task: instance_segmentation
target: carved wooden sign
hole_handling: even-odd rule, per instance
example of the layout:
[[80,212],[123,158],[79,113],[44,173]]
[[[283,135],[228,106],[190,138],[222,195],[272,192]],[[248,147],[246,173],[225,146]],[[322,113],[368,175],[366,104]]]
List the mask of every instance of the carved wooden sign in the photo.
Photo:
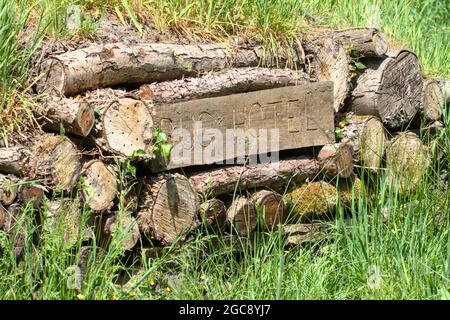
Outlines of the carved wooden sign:
[[285,87],[182,102],[166,105],[156,105],[154,115],[155,125],[160,127],[168,136],[173,146],[168,165],[160,158],[154,160],[152,166],[153,171],[198,165],[217,163],[237,164],[256,160],[255,155],[259,155],[259,162],[270,161],[268,154],[277,151],[322,145],[334,142],[333,81],[323,81],[294,86]]

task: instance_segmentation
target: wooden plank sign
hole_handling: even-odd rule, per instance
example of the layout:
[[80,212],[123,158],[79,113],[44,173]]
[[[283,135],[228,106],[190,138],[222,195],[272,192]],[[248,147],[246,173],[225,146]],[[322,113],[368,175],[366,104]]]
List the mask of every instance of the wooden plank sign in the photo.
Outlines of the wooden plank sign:
[[156,172],[168,169],[216,163],[237,164],[257,160],[255,155],[259,155],[259,162],[270,161],[267,155],[277,151],[322,145],[334,142],[333,81],[324,81],[299,85],[203,99],[167,104],[155,105],[154,124],[167,133],[172,145],[170,159],[167,164],[161,156],[152,162],[152,170]]

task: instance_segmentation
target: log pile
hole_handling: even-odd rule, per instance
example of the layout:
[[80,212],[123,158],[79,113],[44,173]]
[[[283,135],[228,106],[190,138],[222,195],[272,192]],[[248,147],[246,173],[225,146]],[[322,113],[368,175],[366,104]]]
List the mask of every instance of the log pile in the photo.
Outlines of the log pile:
[[[416,54],[408,50],[389,51],[386,36],[374,29],[358,28],[323,33],[303,43],[304,53],[294,57],[295,68],[261,67],[261,47],[234,48],[216,44],[183,45],[156,43],[95,45],[49,57],[40,64],[41,75],[35,89],[44,97],[34,112],[42,129],[25,143],[0,148],[0,227],[10,235],[17,256],[23,248],[24,229],[17,222],[22,208],[31,202],[34,209],[46,211],[41,224],[43,237],[54,236],[57,220],[65,227],[61,232],[64,245],[71,246],[78,240],[78,227],[86,225],[81,216],[82,207],[88,210],[101,238],[111,244],[120,234],[123,251],[153,242],[163,246],[186,240],[196,230],[248,236],[257,229],[271,230],[287,221],[294,224],[333,217],[338,203],[347,208],[363,191],[363,185],[354,173],[361,170],[377,175],[385,171],[397,183],[401,193],[413,190],[430,165],[430,151],[411,130],[423,123],[429,125],[441,121],[444,99],[443,82],[423,77]],[[262,141],[264,130],[275,132],[262,148],[253,149],[252,141]],[[350,67],[356,60],[366,67],[353,80]],[[294,228],[301,239],[306,239],[309,227]],[[172,144],[169,158],[164,157],[159,146]],[[276,59],[283,66],[288,60],[281,54]],[[184,140],[180,132],[187,134],[193,140]],[[278,159],[269,158],[268,153],[279,155]],[[339,128],[340,136],[335,136],[335,128]],[[47,200],[58,194],[58,199]]]

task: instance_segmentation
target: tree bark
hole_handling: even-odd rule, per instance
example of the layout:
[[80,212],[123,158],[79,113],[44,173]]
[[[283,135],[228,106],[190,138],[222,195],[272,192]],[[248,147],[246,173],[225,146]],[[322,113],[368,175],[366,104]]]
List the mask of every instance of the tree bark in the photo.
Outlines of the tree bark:
[[219,73],[208,74],[198,78],[194,77],[170,81],[142,85],[139,90],[138,95],[144,100],[150,100],[154,103],[172,103],[181,101],[220,96],[237,93],[241,93],[272,88],[297,85],[309,81],[309,77],[305,72],[285,69],[253,68],[233,68]]
[[0,173],[11,174],[28,177],[26,178],[30,180],[40,180],[43,185],[51,188],[69,191],[72,189],[79,175],[81,167],[79,152],[74,144],[68,138],[64,137],[49,135],[44,135],[38,137],[30,148],[20,147],[20,146],[9,148],[0,148]]
[[139,242],[140,238],[140,234],[138,225],[136,219],[129,214],[129,212],[114,212],[106,218],[105,222],[102,227],[103,235],[110,241],[115,237],[119,237],[119,244],[123,250],[131,250]]
[[[100,45],[95,44],[85,48],[53,56],[43,62],[40,68],[44,75],[37,84],[37,92],[48,91],[54,91],[67,96],[71,96],[89,90],[123,84],[129,84],[134,85],[178,79],[184,76],[195,76],[199,74],[234,66],[239,67],[257,66],[263,58],[259,49],[240,49],[234,52],[221,45],[213,44],[179,45],[175,44],[153,43],[127,45],[122,43]],[[286,59],[280,56],[281,63]]]
[[416,55],[409,51],[405,50],[388,52],[386,58],[382,60],[371,60],[366,62],[367,69],[364,72],[357,80],[355,88],[352,93],[351,100],[351,109],[356,113],[362,115],[373,115],[379,117],[385,126],[389,129],[397,129],[406,125],[411,121],[418,111],[422,100],[423,83],[418,60]]
[[341,142],[351,145],[353,148],[353,159],[356,164],[373,173],[378,173],[382,166],[387,140],[386,132],[383,125],[379,119],[373,116],[361,116],[348,113],[345,117],[345,121],[340,122],[343,137]]
[[100,160],[92,160],[85,164],[82,175],[83,179],[84,177],[85,186],[82,191],[82,194],[85,201],[94,212],[101,212],[110,210],[114,203],[114,200],[118,191],[117,178],[113,168],[110,166],[106,165]]
[[38,116],[37,118],[44,129],[60,132],[62,127],[66,134],[71,134],[83,137],[85,137],[89,134],[95,123],[95,116],[94,109],[89,104],[82,100],[78,99],[74,99],[51,97],[44,101],[42,105],[35,110],[35,112]]
[[281,195],[273,191],[265,190],[260,190],[252,195],[252,201],[256,206],[256,208],[261,208],[263,215],[264,224],[266,228],[271,229],[284,221],[285,215],[285,207],[283,199]]
[[249,199],[243,196],[237,196],[231,204],[227,211],[227,219],[228,225],[240,235],[245,236],[249,235],[255,229],[257,222],[256,212],[254,206],[253,202]]
[[16,198],[18,192],[18,188],[17,183],[19,179],[13,175],[4,175],[0,174],[0,203],[7,206],[13,203]]
[[150,236],[164,245],[172,244],[176,239],[184,240],[185,236],[199,225],[197,214],[199,207],[198,197],[189,180],[184,176],[177,174],[163,174],[151,179],[143,186],[138,213],[138,223],[141,233]]
[[223,201],[213,198],[203,202],[200,206],[200,214],[202,223],[204,223],[208,229],[217,230],[224,230],[226,223],[227,217],[226,213],[227,209]]
[[331,178],[339,176],[339,177],[346,178],[350,177],[353,173],[353,148],[350,144],[340,143],[335,144],[329,144],[322,147],[317,157],[320,166],[327,176],[331,177]]
[[388,41],[385,35],[374,28],[361,28],[354,28],[332,31],[325,34],[340,41],[344,46],[348,50],[357,58],[370,57],[379,57],[385,54],[388,49]]
[[392,139],[389,144],[386,151],[386,163],[389,180],[393,187],[397,189],[400,193],[407,192],[411,192],[415,190],[419,184],[423,176],[431,165],[430,153],[427,146],[423,145],[418,136],[411,132],[403,132]]
[[137,97],[120,90],[105,89],[86,93],[86,101],[97,109],[100,115],[96,123],[92,133],[95,145],[108,155],[113,155],[121,157],[131,157],[136,150],[144,150],[149,158],[151,156],[151,152],[153,129],[153,118],[149,107]]

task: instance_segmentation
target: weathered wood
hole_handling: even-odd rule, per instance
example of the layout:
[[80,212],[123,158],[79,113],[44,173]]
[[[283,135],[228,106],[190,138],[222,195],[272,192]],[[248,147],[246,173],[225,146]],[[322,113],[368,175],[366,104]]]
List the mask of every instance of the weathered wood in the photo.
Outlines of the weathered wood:
[[110,241],[116,238],[120,247],[124,250],[131,250],[139,242],[140,238],[140,234],[138,225],[136,219],[129,214],[129,212],[114,212],[107,217],[102,227],[102,231],[104,236]]
[[367,68],[357,80],[356,85],[352,93],[351,102],[351,108],[355,113],[363,115],[374,115],[380,118],[384,125],[389,129],[396,129],[406,125],[411,121],[418,111],[421,104],[423,85],[421,72],[417,56],[411,52],[406,50],[401,50],[393,52],[388,51],[387,57],[382,60],[372,60],[365,62]]
[[227,214],[226,213],[227,209],[223,201],[213,198],[203,202],[200,206],[200,214],[201,220],[206,226],[208,228],[216,230],[223,230],[225,226],[227,218]]
[[311,64],[313,78],[319,81],[333,81],[334,85],[334,99],[333,101],[334,111],[339,111],[344,106],[344,102],[350,89],[351,72],[349,67],[350,59],[347,51],[341,43],[330,37],[325,37],[315,41],[307,45],[307,50],[312,52],[313,56]]
[[[53,56],[42,62],[39,73],[44,75],[38,82],[36,88],[38,92],[47,91],[54,91],[67,96],[71,96],[89,90],[123,84],[131,84],[136,85],[177,79],[188,76],[194,76],[199,74],[234,66],[239,67],[245,67],[258,66],[263,59],[262,54],[258,48],[231,50],[225,46],[214,44],[205,44],[185,45],[158,43],[125,44],[119,43],[102,45],[94,44],[89,47]],[[280,57],[279,62],[283,65],[284,57]]]
[[68,138],[59,136],[49,135],[43,135],[37,137],[30,148],[27,148],[18,146],[10,148],[0,148],[0,173],[12,174],[20,176],[25,176],[30,180],[40,180],[43,185],[51,188],[64,190],[68,191],[72,189],[78,177],[81,167],[79,152],[74,144]]
[[326,235],[326,230],[330,228],[330,223],[326,222],[317,222],[313,223],[295,224],[284,225],[280,226],[282,234],[287,237],[284,245],[289,247],[299,245],[309,241],[318,241],[323,239]]
[[38,106],[34,111],[37,115],[37,119],[42,125],[43,129],[45,129],[60,132],[63,127],[65,134],[73,134],[78,136],[85,137],[89,134],[94,125],[95,119],[94,109],[85,101],[79,99],[59,98],[52,96],[43,101],[42,105]]
[[17,191],[18,187],[17,184],[19,180],[18,178],[13,175],[4,175],[0,174],[0,202],[4,205],[9,205],[13,203],[16,198],[18,192]]
[[318,181],[306,183],[296,188],[285,197],[292,203],[292,210],[289,215],[299,219],[301,221],[307,221],[318,218],[323,219],[329,218],[335,213],[338,202],[343,208],[351,205],[352,199],[357,200],[361,191],[361,183],[358,178],[354,177],[354,178],[340,181],[337,187],[324,181]]
[[173,146],[168,165],[161,156],[153,161],[152,171],[158,171],[180,167],[217,163],[223,163],[224,159],[229,163],[235,163],[234,158],[242,159],[248,155],[265,154],[282,150],[321,145],[334,142],[333,93],[331,81],[309,83],[299,86],[271,89],[233,95],[182,102],[166,105],[155,105],[155,124],[168,134]]
[[340,143],[334,144],[328,144],[322,147],[317,157],[320,166],[324,171],[326,175],[332,178],[338,176],[344,178],[350,177],[353,173],[353,148],[350,144]]
[[426,125],[432,124],[432,123],[440,120],[441,118],[444,105],[444,96],[442,91],[437,81],[430,78],[426,78],[423,82],[423,92],[422,99],[420,107],[420,113],[416,117],[414,127],[420,127],[420,123],[424,123]]
[[286,69],[254,68],[234,68],[220,72],[211,74],[200,77],[193,77],[189,78],[142,85],[139,90],[138,95],[144,100],[150,100],[154,103],[172,103],[181,101],[212,97],[224,96],[230,94],[241,93],[272,88],[297,85],[309,81],[309,77],[305,72]]
[[309,179],[311,180],[318,176],[320,169],[317,160],[306,157],[299,157],[291,159],[281,160],[277,162],[266,164],[260,164],[244,166],[227,166],[189,173],[188,176],[194,188],[197,192],[202,194],[207,193],[214,196],[233,193],[236,190],[244,190],[258,188],[270,188],[280,191],[291,181],[299,183]]
[[365,169],[377,174],[382,166],[387,140],[386,133],[383,125],[379,119],[373,116],[361,116],[348,113],[345,117],[345,121],[341,121],[342,136],[342,143],[350,144],[353,148],[353,157],[355,164],[361,166]]
[[327,32],[326,35],[335,38],[341,42],[347,50],[351,51],[352,55],[357,58],[368,57],[379,57],[385,54],[388,49],[388,41],[386,35],[385,35],[374,28],[349,28],[351,29],[346,29]]
[[136,150],[143,150],[150,156],[151,152],[153,129],[153,119],[150,108],[136,96],[129,95],[125,92],[120,90],[105,89],[86,93],[86,101],[95,108],[99,110],[100,117],[96,122],[92,135],[96,146],[105,153],[121,157],[131,157]]
[[83,197],[85,201],[93,211],[100,212],[109,210],[113,206],[115,197],[116,197],[118,190],[117,179],[114,168],[105,164],[100,160],[92,160],[84,165],[83,172],[81,176],[84,182],[85,186],[82,190]]
[[444,101],[446,101],[446,104],[449,105],[450,105],[450,80],[440,80],[438,81],[439,83],[444,97]]
[[276,192],[268,190],[260,190],[252,195],[251,199],[254,204],[258,208],[262,210],[263,223],[266,228],[271,229],[284,221],[285,215],[285,207],[283,199],[281,195]]
[[257,218],[256,213],[253,202],[249,199],[243,196],[237,196],[234,200],[229,207],[227,211],[227,221],[232,230],[236,231],[239,235],[244,236],[248,235],[255,229],[257,222]]
[[44,199],[46,189],[42,186],[29,183],[24,183],[19,186],[18,190],[18,194],[19,202],[23,205],[25,205],[31,202],[34,209],[38,209],[41,205]]
[[0,203],[0,226],[7,234],[16,258],[20,256],[25,246],[26,239],[27,233],[26,226],[26,222],[21,216],[23,211],[21,206],[15,203],[11,205],[6,210]]
[[143,186],[137,219],[140,231],[144,234],[151,237],[156,240],[165,245],[170,244],[178,239],[182,239],[199,224],[197,216],[199,203],[197,195],[190,182],[186,177],[178,174],[164,174],[149,180]]
[[427,171],[431,164],[430,153],[427,147],[422,143],[417,135],[411,132],[403,132],[392,139],[389,144],[386,151],[386,164],[389,181],[400,193],[414,191],[419,184],[423,176]]

